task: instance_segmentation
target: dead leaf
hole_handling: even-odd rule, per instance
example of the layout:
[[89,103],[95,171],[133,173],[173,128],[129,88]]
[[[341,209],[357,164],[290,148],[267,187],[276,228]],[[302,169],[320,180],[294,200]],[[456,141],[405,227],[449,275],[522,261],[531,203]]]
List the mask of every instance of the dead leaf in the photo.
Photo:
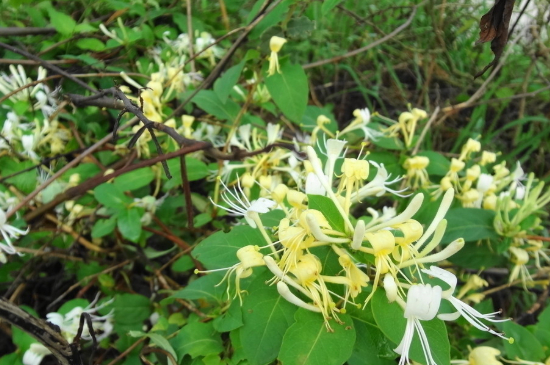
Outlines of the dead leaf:
[[508,35],[509,25],[515,1],[516,0],[495,0],[495,3],[488,13],[482,16],[479,27],[480,27],[480,31],[479,38],[476,44],[484,43],[491,41],[491,49],[494,55],[494,60],[481,71],[476,74],[475,77],[476,78],[482,75],[491,67],[496,66],[502,54],[508,39]]

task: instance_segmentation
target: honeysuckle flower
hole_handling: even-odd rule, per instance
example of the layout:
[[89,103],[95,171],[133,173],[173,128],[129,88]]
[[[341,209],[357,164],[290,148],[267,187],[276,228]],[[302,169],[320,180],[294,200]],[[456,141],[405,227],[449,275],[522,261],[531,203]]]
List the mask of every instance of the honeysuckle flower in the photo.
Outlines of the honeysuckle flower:
[[21,235],[25,235],[29,232],[29,228],[25,231],[24,231],[13,226],[7,223],[7,218],[6,214],[3,209],[0,208],[0,232],[5,241],[5,243],[0,242],[0,250],[8,254],[19,254],[13,245],[12,239],[17,239]]
[[459,159],[459,160],[464,161],[468,160],[469,159],[471,154],[475,152],[479,152],[481,149],[481,143],[478,141],[471,138],[463,145]]
[[470,365],[502,365],[502,363],[497,360],[497,356],[499,356],[501,352],[497,349],[491,347],[485,346],[481,346],[476,348],[475,348],[470,352],[469,357],[469,361]]
[[19,201],[18,197],[13,196],[8,192],[10,191],[0,191],[0,210],[8,211],[15,207]]
[[509,278],[509,282],[515,281],[519,276],[524,287],[527,287],[527,283],[532,281],[531,275],[525,265],[529,262],[529,256],[527,251],[523,249],[513,246],[509,248],[510,255],[511,253],[510,259],[514,265]]
[[268,77],[276,73],[274,72],[281,73],[279,64],[278,59],[278,53],[282,47],[287,41],[286,39],[276,36],[271,37],[269,47],[270,45],[271,54],[269,60]]
[[468,322],[481,331],[485,331],[502,338],[508,340],[504,335],[493,330],[481,321],[482,319],[493,323],[508,321],[509,319],[498,320],[493,318],[501,311],[487,314],[482,314],[470,306],[453,296],[454,292],[456,288],[457,280],[456,276],[450,272],[435,266],[431,266],[430,269],[422,269],[421,271],[429,275],[437,278],[449,285],[449,289],[442,291],[442,298],[447,300],[454,306],[457,311],[457,313],[441,314],[437,317],[443,320],[455,320],[462,315]]
[[362,287],[366,287],[370,279],[367,274],[360,270],[356,263],[348,253],[344,250],[340,248],[335,245],[332,245],[333,250],[336,252],[339,257],[338,261],[342,267],[346,275],[348,282],[344,299],[344,307],[348,301],[348,297],[355,298],[358,296],[362,289]]
[[[195,274],[200,273],[208,273],[222,271],[226,271],[226,273],[218,285],[229,279],[229,278],[235,272],[235,287],[236,289],[233,298],[238,297],[242,306],[242,295],[243,291],[241,289],[240,280],[249,277],[253,272],[253,267],[265,266],[264,256],[260,251],[259,246],[247,245],[237,250],[236,255],[239,260],[239,262],[232,266],[225,268],[202,271],[195,269]],[[230,298],[231,286],[228,280],[227,294]]]
[[282,281],[277,281],[277,287],[278,293],[285,299],[291,303],[295,305],[314,312],[321,312],[320,308],[312,305],[305,302],[301,299],[291,292],[287,284]]
[[328,179],[328,185],[332,187],[332,183],[334,176],[334,169],[336,161],[341,158],[342,152],[344,148],[348,141],[343,140],[333,139],[327,139],[325,145],[327,160],[325,167],[324,172]]
[[206,47],[211,46],[206,50],[199,55],[198,58],[208,58],[211,65],[214,65],[216,58],[220,58],[223,54],[223,50],[217,46],[212,46],[216,41],[210,33],[202,31],[199,36],[195,38],[195,43],[194,48],[196,54],[204,50]]
[[34,161],[38,161],[40,159],[35,150],[37,143],[34,135],[24,135],[21,137],[21,141],[23,148],[23,154],[29,156],[30,159]]
[[496,154],[492,152],[487,151],[483,151],[482,154],[480,162],[481,167],[482,166],[484,166],[488,164],[493,163],[496,161]]
[[456,296],[457,300],[462,298],[466,295],[468,291],[474,291],[484,287],[487,287],[489,285],[487,281],[482,278],[478,275],[474,274],[468,276],[468,280],[466,282],[461,288],[459,292]]
[[354,110],[353,114],[355,118],[349,125],[340,132],[340,135],[344,135],[352,131],[360,129],[364,133],[364,137],[365,141],[371,140],[375,141],[379,138],[385,134],[372,128],[368,127],[371,119],[371,115],[368,107],[363,109],[358,109]]
[[315,173],[311,172],[309,173],[308,173],[306,177],[305,190],[306,194],[311,195],[309,194],[316,195],[322,195],[322,196],[326,195],[326,190],[321,182]]
[[425,187],[429,182],[429,178],[426,169],[430,162],[428,158],[424,156],[414,156],[404,161],[403,167],[408,171],[406,176],[410,186],[415,190],[419,188]]
[[[5,95],[6,95],[32,82],[32,80],[28,77],[24,68],[21,64],[16,67],[13,63],[9,68],[11,75],[4,73],[5,72],[0,73],[0,92]],[[29,101],[30,98],[34,98],[39,91],[45,91],[46,95],[51,91],[42,83],[38,83],[33,87],[29,89],[24,89],[9,97],[9,100],[16,102],[17,101]],[[41,66],[39,66],[38,71],[37,81],[44,79],[47,75],[47,71]]]
[[409,354],[410,348],[415,331],[418,333],[426,361],[427,365],[437,365],[432,356],[428,340],[421,323],[420,320],[428,321],[434,319],[439,309],[442,296],[442,289],[438,286],[432,286],[428,284],[417,284],[410,287],[407,294],[407,300],[404,313],[404,316],[407,320],[405,332],[403,337],[399,345],[394,351],[401,355],[399,365],[404,365],[409,363]]
[[213,204],[235,216],[242,216],[252,228],[263,227],[258,214],[261,213],[267,213],[271,208],[275,207],[276,203],[270,199],[264,198],[260,198],[251,202],[249,201],[241,187],[239,179],[237,182],[237,186],[232,192],[225,184],[220,178],[220,182],[224,188],[224,191],[220,194],[225,203],[229,205],[229,207],[225,207],[221,205],[217,204],[212,201]]
[[400,194],[408,189],[407,188],[400,190],[394,190],[389,188],[389,186],[402,180],[404,177],[397,177],[396,179],[390,180],[391,176],[387,171],[383,163],[379,164],[373,161],[369,161],[369,163],[377,168],[377,173],[372,181],[371,181],[364,186],[359,189],[353,196],[353,201],[355,202],[360,201],[364,198],[370,196],[375,196],[379,197],[388,192],[397,196],[402,197],[406,197],[410,195]]
[[22,361],[24,365],[40,365],[44,357],[52,353],[50,350],[40,343],[32,343],[29,348],[24,354]]
[[100,25],[99,23],[99,28],[105,35],[119,43],[120,45],[124,45],[126,43],[120,38],[119,38],[117,34],[113,31],[108,30],[102,22]]
[[301,135],[300,141],[311,145],[317,142],[317,136],[318,132],[322,130],[326,136],[333,138],[336,136],[324,125],[330,124],[331,120],[326,116],[321,114],[317,117],[316,121],[316,125],[313,129],[311,133],[311,140],[308,141],[307,138],[310,135]]
[[464,207],[476,207],[478,202],[481,202],[481,200],[483,196],[475,189],[470,189],[462,194],[456,197],[462,201],[463,208]]

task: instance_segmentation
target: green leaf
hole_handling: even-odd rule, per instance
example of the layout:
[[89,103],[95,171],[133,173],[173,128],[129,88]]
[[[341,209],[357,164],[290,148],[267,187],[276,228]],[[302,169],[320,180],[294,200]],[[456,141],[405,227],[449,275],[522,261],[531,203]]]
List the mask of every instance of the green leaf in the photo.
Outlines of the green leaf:
[[376,325],[371,308],[371,303],[364,309],[360,308],[356,308],[352,306],[348,307],[348,313],[354,322],[356,333],[356,339],[351,357],[347,361],[349,365],[396,365],[394,360],[398,355],[392,350],[396,346],[390,342]]
[[97,201],[107,207],[122,211],[122,210],[126,210],[126,206],[131,203],[132,203],[132,199],[124,194],[118,187],[112,184],[108,183],[104,183],[94,188],[94,195]]
[[215,329],[219,332],[228,332],[237,329],[243,325],[242,316],[242,312],[239,301],[233,300],[226,312],[214,319],[213,324]]
[[501,255],[495,254],[496,250],[492,245],[484,241],[483,243],[479,244],[476,242],[466,242],[465,246],[457,253],[451,256],[448,260],[457,265],[461,266],[462,268],[477,269],[505,266],[508,262],[507,258]]
[[[98,30],[98,28],[88,23],[80,23],[78,24],[77,24],[74,30],[75,32],[80,33],[94,32]],[[102,42],[103,46],[104,48],[104,44]]]
[[99,40],[95,38],[81,38],[83,39],[79,39],[76,43],[77,47],[84,50],[89,50],[97,52],[101,51],[105,49],[105,47],[104,43]]
[[122,236],[133,242],[137,242],[141,235],[142,230],[141,217],[141,209],[132,208],[119,211],[117,218],[117,226]]
[[100,219],[96,221],[93,227],[91,232],[92,238],[98,238],[103,237],[113,232],[116,226],[116,217],[112,217],[108,219]]
[[265,82],[268,89],[275,103],[286,117],[295,123],[299,125],[305,112],[308,99],[309,89],[307,77],[304,71],[300,65],[295,65],[284,61],[281,65],[281,73],[275,73],[274,75],[266,77]]
[[342,0],[325,0],[322,5],[321,8],[321,12],[323,16],[325,16],[331,12]]
[[115,178],[113,185],[117,187],[121,191],[131,191],[136,190],[142,187],[146,186],[152,182],[155,176],[153,170],[149,167],[145,167],[147,168],[138,169],[122,175]]
[[120,335],[125,335],[127,331],[136,330],[142,330],[143,322],[152,314],[150,300],[144,296],[136,294],[120,294],[115,297],[112,305],[114,309],[114,330]]
[[334,321],[330,323],[334,332],[329,332],[324,322],[323,316],[319,313],[313,312],[301,308],[296,311],[295,316],[296,321],[285,333],[278,358],[285,365],[315,365],[319,364],[330,365],[339,365],[344,363],[351,355],[356,336],[353,320],[348,315],[340,314],[339,317],[343,324],[339,324]]
[[499,329],[500,327],[507,337],[512,337],[515,342],[511,344],[507,341],[503,341],[504,347],[506,351],[507,358],[512,359],[520,358],[525,360],[536,361],[543,361],[545,354],[541,344],[531,332],[522,326],[512,321],[507,321],[500,324]]
[[[311,21],[308,17],[304,16],[299,17],[291,19],[287,25],[286,31],[288,38],[298,40],[305,39],[309,37],[315,28],[315,22]],[[324,5],[326,2],[322,4]]]
[[242,309],[244,326],[240,328],[240,338],[244,354],[251,365],[263,365],[274,360],[279,352],[284,335],[289,326],[294,322],[293,316],[298,307],[289,303],[279,295],[275,287],[266,285],[265,281],[269,279],[272,275],[260,275],[250,285],[248,289],[250,294],[245,297]]
[[212,273],[201,277],[192,281],[185,287],[171,296],[174,298],[180,298],[190,300],[204,299],[205,300],[214,303],[222,303],[224,297],[226,292],[227,281],[222,281],[225,273]]
[[308,207],[319,211],[323,214],[330,224],[333,229],[341,232],[345,232],[345,224],[344,219],[337,209],[335,204],[330,198],[319,195],[308,195]]
[[548,306],[538,315],[538,322],[535,328],[534,334],[541,343],[549,349],[550,349],[550,306]]
[[175,348],[179,358],[183,358],[184,355],[189,354],[192,358],[196,358],[198,356],[205,356],[211,354],[216,354],[221,353],[224,349],[220,335],[213,327],[213,322],[208,322],[204,323],[200,322],[194,322],[188,324],[183,327],[175,338],[172,343]]
[[194,268],[195,265],[192,259],[189,255],[185,255],[176,260],[172,265],[172,271],[177,272],[185,272],[193,268]]
[[458,238],[462,237],[467,242],[472,242],[484,239],[497,239],[499,237],[494,228],[493,223],[495,216],[495,212],[491,210],[486,210],[474,208],[455,208],[449,210],[446,215],[446,218],[448,222],[446,231],[442,241],[444,243],[449,243]]
[[214,85],[214,90],[219,99],[221,103],[226,103],[228,97],[232,89],[236,84],[244,67],[245,63],[244,60],[238,64],[228,69],[221,77],[217,79]]
[[426,170],[430,176],[434,175],[439,176],[445,176],[449,170],[450,166],[450,161],[442,155],[434,151],[424,151],[417,154],[419,156],[428,157],[430,162],[426,169]]
[[129,334],[132,337],[140,338],[143,337],[147,337],[156,345],[160,348],[163,349],[172,355],[177,362],[178,357],[174,349],[166,338],[158,334],[154,333],[144,333],[140,331],[130,331]]
[[[23,192],[28,194],[33,191],[37,184],[36,175],[36,171],[33,169],[19,174],[8,179],[8,182],[16,187]],[[0,176],[7,176],[21,171],[30,167],[34,166],[33,161],[25,161],[17,162],[9,157],[5,156],[6,157],[0,158]]]
[[371,324],[358,320],[354,317],[354,321],[356,332],[356,341],[351,356],[347,362],[350,365],[395,365],[395,360],[378,357],[380,347],[383,347],[388,341],[380,330],[375,326]]
[[251,227],[247,225],[243,226],[235,226],[230,232],[226,233],[219,231],[208,237],[197,245],[197,247],[193,250],[192,255],[203,263],[206,268],[211,269],[215,269],[229,267],[238,262],[236,254],[238,249],[248,245],[254,245],[263,244],[264,240],[259,230]]
[[201,90],[192,100],[199,108],[203,110],[207,113],[212,115],[222,120],[228,120],[233,122],[237,116],[240,110],[239,105],[234,102],[230,100],[223,102],[214,91],[210,90]]
[[[406,320],[403,315],[403,309],[395,302],[389,303],[383,290],[379,289],[372,298],[372,311],[377,324],[382,332],[397,346],[401,341],[405,332]],[[432,356],[438,365],[450,365],[450,346],[446,328],[444,322],[436,318],[429,321],[422,321],[420,322],[426,334]],[[409,354],[411,359],[421,363],[425,363],[425,356],[419,338],[418,333],[415,331]]]
[[76,26],[75,20],[71,17],[62,12],[58,12],[53,8],[48,8],[47,10],[50,17],[51,25],[60,33],[64,35],[68,35],[73,32]]

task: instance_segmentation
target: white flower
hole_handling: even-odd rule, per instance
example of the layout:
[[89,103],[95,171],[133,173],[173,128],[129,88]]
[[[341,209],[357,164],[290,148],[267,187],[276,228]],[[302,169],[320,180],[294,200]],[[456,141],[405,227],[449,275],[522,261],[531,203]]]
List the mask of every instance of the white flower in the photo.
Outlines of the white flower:
[[6,214],[0,207],[0,232],[7,244],[1,243],[0,241],[0,250],[2,250],[8,254],[16,254],[17,252],[12,244],[11,237],[16,239],[21,235],[26,235],[29,231],[28,229],[25,231],[18,229],[8,224],[7,223],[7,219]]
[[408,189],[396,190],[390,189],[388,186],[397,182],[401,181],[404,177],[399,177],[393,180],[390,180],[391,176],[387,171],[383,163],[379,164],[373,161],[368,161],[378,169],[377,173],[373,180],[358,190],[354,197],[354,201],[359,201],[363,198],[369,196],[382,196],[384,193],[389,192],[397,196],[404,197],[410,196],[410,194],[406,195],[401,193]]
[[327,139],[325,145],[327,160],[324,171],[326,176],[328,177],[328,184],[332,186],[332,180],[334,176],[334,169],[336,161],[341,157],[342,152],[344,148],[348,141],[343,140],[333,139]]
[[325,196],[326,194],[326,190],[316,174],[312,172],[309,172],[306,178],[305,186],[305,190],[306,194],[319,195]]
[[221,194],[222,199],[229,205],[229,208],[213,203],[213,204],[235,216],[243,216],[249,225],[254,228],[257,228],[257,222],[260,222],[258,213],[267,213],[269,210],[277,205],[274,201],[266,198],[260,198],[251,202],[248,199],[242,189],[238,179],[237,188],[232,191],[225,185],[220,178],[220,182],[225,189]]
[[358,129],[362,130],[365,136],[365,140],[375,140],[384,135],[383,133],[367,126],[370,122],[371,118],[370,112],[368,108],[358,109],[354,110],[353,115],[357,118],[349,124],[340,134],[342,135]]
[[[75,336],[77,335],[80,324],[80,318],[83,313],[86,313],[90,315],[96,338],[99,341],[109,336],[113,329],[113,314],[112,312],[104,316],[94,315],[97,311],[112,303],[114,299],[104,302],[101,306],[93,307],[97,302],[98,296],[96,299],[86,307],[76,307],[64,315],[56,312],[49,313],[46,315],[47,321],[58,326],[61,330],[61,334],[66,338],[68,342],[72,342]],[[91,337],[88,326],[84,326],[82,334],[82,338],[86,340],[91,340]]]
[[25,353],[23,357],[22,361],[24,365],[40,365],[43,358],[51,353],[49,349],[39,343],[32,343],[29,348]]
[[471,324],[479,330],[486,331],[492,334],[500,337],[504,339],[508,339],[504,335],[493,330],[483,323],[480,319],[483,319],[492,322],[502,322],[510,320],[509,319],[499,320],[493,318],[501,312],[496,312],[487,314],[483,314],[453,296],[457,282],[456,276],[450,272],[442,269],[436,266],[431,266],[430,269],[422,269],[422,272],[439,279],[446,283],[451,287],[442,293],[442,298],[447,300],[454,306],[457,311],[456,313],[445,314],[441,314],[437,317],[443,320],[455,320],[459,317],[462,316]]
[[404,365],[409,363],[409,352],[415,329],[418,333],[425,357],[427,365],[437,365],[431,353],[427,337],[419,320],[429,321],[435,317],[440,306],[442,291],[441,287],[437,286],[433,287],[427,284],[412,285],[408,291],[404,317],[408,319],[404,335],[399,345],[394,351],[401,355],[399,365]]
[[266,128],[267,136],[267,141],[266,145],[269,145],[274,143],[282,138],[283,132],[280,125],[279,124],[269,123]]

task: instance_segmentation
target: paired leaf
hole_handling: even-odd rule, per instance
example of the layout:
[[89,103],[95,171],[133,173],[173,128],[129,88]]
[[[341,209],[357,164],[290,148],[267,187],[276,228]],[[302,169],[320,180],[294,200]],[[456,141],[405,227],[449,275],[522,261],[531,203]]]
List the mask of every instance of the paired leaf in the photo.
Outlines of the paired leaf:
[[296,311],[295,316],[296,321],[285,333],[279,355],[279,360],[285,365],[315,365],[319,364],[332,365],[339,365],[344,363],[351,355],[355,341],[356,334],[353,321],[350,316],[343,314],[338,315],[343,324],[341,324],[331,321],[331,326],[334,332],[329,332],[324,322],[323,316],[319,313],[313,312],[301,308]]
[[243,352],[251,365],[263,365],[269,363],[275,359],[280,350],[284,335],[288,328],[294,321],[293,316],[297,309],[297,307],[291,304],[281,297],[274,286],[268,286],[264,283],[272,276],[268,274],[258,276],[250,285],[248,291],[253,294],[246,296],[242,308],[244,326],[239,329],[241,343],[243,347]]

